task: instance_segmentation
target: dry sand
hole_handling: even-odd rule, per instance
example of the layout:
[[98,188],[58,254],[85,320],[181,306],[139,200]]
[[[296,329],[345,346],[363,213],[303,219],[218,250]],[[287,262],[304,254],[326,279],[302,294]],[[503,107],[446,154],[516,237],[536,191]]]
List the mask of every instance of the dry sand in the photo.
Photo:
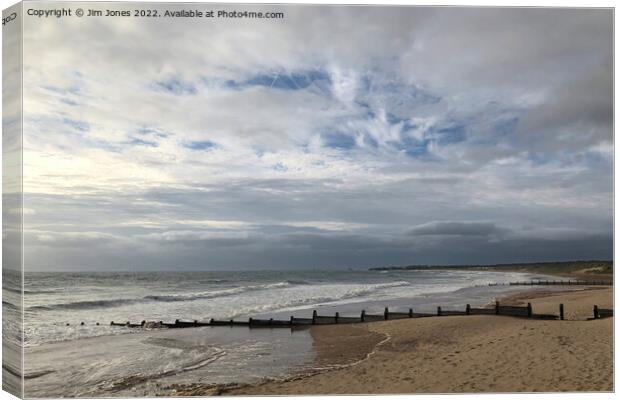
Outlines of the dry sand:
[[535,313],[557,313],[559,303],[564,303],[567,321],[548,321],[500,316],[458,316],[434,318],[409,319],[354,325],[312,327],[312,332],[318,354],[317,369],[305,375],[281,382],[267,382],[252,386],[203,390],[196,388],[190,392],[176,394],[194,395],[207,394],[240,395],[359,394],[509,392],[602,391],[613,391],[613,318],[589,321],[594,303],[603,308],[611,308],[613,300],[612,288],[593,288],[577,292],[533,293],[514,296],[502,300],[502,304],[520,304],[531,302]]

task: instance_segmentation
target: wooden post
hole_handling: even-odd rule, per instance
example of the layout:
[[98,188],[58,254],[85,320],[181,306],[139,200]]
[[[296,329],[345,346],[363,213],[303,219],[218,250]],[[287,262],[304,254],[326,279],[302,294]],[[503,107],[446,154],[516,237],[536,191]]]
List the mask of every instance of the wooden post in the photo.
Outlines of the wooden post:
[[361,313],[361,317],[360,315],[361,322],[365,322],[365,310],[362,310]]
[[442,314],[442,310],[440,306],[438,306],[437,309],[437,316],[441,316]]
[[564,305],[561,303],[559,306],[560,316],[560,320],[564,320]]
[[290,316],[290,319],[289,324],[292,325],[293,325],[294,320],[294,316]]
[[466,304],[466,315],[470,315],[471,313],[471,308],[470,304]]
[[317,311],[315,310],[313,310],[312,320],[312,324],[315,325],[316,323],[317,315]]
[[248,321],[248,325],[251,326],[253,325],[253,318],[251,317],[249,317]]
[[500,305],[499,301],[496,301],[495,304],[495,314],[498,315],[499,315]]
[[338,324],[339,320],[339,314],[337,311],[335,314],[335,324]]
[[593,309],[594,319],[598,319],[600,318],[598,310],[598,306],[596,305],[594,305]]
[[411,308],[409,308],[409,318],[412,318],[413,316],[413,309]]
[[388,307],[385,307],[384,314],[384,319],[387,320],[389,319],[389,311]]
[[527,310],[528,318],[531,318],[532,316],[532,308],[531,303],[527,303]]
[[230,325],[233,326],[234,324],[234,323],[233,319],[230,319]]

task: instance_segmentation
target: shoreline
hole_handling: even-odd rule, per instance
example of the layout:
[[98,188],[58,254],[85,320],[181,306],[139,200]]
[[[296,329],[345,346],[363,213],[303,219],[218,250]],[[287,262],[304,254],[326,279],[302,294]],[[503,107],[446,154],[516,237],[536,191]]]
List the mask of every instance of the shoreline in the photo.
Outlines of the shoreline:
[[[450,317],[396,320],[363,324],[319,326],[310,328],[317,354],[315,365],[293,376],[280,380],[266,380],[256,384],[233,385],[192,385],[174,388],[170,396],[227,395],[389,394],[436,393],[598,391],[613,391],[613,318],[588,322],[594,303],[603,308],[610,308],[613,303],[613,288],[588,287],[583,289],[564,291],[532,292],[525,291],[499,298],[506,305],[522,305],[530,301],[537,313],[556,313],[559,302],[565,303],[565,321],[542,321],[499,316],[456,316]],[[513,375],[508,381],[504,378]]]

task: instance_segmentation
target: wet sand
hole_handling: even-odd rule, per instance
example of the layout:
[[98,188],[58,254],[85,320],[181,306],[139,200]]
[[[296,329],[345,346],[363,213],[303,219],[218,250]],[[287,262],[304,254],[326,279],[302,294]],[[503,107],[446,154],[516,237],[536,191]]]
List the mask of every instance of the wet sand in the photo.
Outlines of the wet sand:
[[272,381],[250,386],[211,388],[207,391],[197,387],[175,394],[190,395],[211,394],[234,395],[369,394],[509,392],[613,391],[613,318],[589,321],[594,303],[601,308],[612,308],[613,292],[611,288],[592,288],[574,292],[524,293],[502,299],[502,304],[520,305],[531,302],[535,313],[558,313],[558,304],[564,302],[566,321],[548,321],[500,316],[461,316],[398,320],[355,325],[313,327],[311,331],[318,356],[316,368],[294,378],[279,382]]

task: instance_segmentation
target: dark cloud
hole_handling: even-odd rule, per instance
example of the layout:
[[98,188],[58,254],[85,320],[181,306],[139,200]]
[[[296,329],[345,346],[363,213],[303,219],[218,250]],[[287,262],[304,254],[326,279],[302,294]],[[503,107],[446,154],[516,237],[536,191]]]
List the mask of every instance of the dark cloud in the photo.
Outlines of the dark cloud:
[[509,229],[497,227],[494,223],[486,222],[462,222],[458,221],[454,222],[448,221],[437,221],[417,226],[408,231],[408,234],[414,236],[437,235],[481,236],[501,235],[510,232]]
[[[25,258],[37,254],[42,261],[30,267],[34,269],[40,269],[59,260],[63,260],[63,267],[70,270],[74,269],[93,268],[105,270],[122,270],[143,269],[142,265],[148,264],[151,269],[170,270],[185,270],[204,269],[206,264],[211,269],[254,269],[265,268],[282,269],[294,267],[299,268],[340,268],[344,267],[363,268],[375,266],[423,264],[485,264],[503,262],[545,261],[579,259],[610,259],[613,251],[611,236],[604,234],[581,234],[571,237],[508,237],[503,239],[491,240],[483,235],[449,235],[435,241],[418,241],[409,237],[388,240],[384,238],[361,235],[337,234],[291,234],[270,236],[258,235],[240,238],[209,238],[199,232],[194,235],[177,236],[173,241],[164,234],[158,239],[138,239],[124,238],[115,246],[86,238],[74,241],[73,246],[54,247],[51,243],[31,242]],[[94,253],[102,256],[94,258],[88,255]],[[140,266],[135,264],[136,257],[141,260]]]

